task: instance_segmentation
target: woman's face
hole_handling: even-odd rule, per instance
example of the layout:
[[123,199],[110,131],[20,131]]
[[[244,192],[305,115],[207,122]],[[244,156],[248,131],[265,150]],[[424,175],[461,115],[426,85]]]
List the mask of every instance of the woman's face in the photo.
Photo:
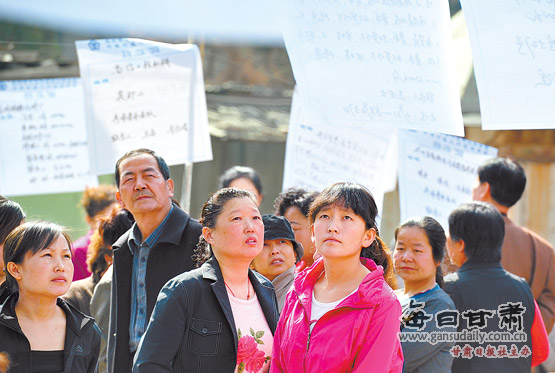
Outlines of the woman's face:
[[256,198],[257,202],[257,207],[258,205],[259,207],[262,202],[263,196],[259,194],[259,192],[253,182],[248,178],[244,177],[240,177],[230,182],[229,187],[245,190],[246,190],[254,194]]
[[74,267],[71,258],[71,252],[68,243],[61,234],[50,246],[33,254],[31,251],[27,252],[24,257],[22,263],[18,264],[11,262],[9,266],[10,273],[16,280],[18,284],[20,294],[24,294],[57,297],[66,293],[70,286],[73,278]]
[[315,217],[314,223],[312,227],[312,234],[316,249],[324,258],[335,258],[360,257],[360,253],[363,247],[369,247],[374,240],[376,234],[374,229],[367,229],[365,221],[351,209],[336,204],[323,207]]
[[236,259],[244,259],[250,261],[260,253],[263,247],[264,241],[264,228],[261,215],[255,203],[249,197],[239,197],[230,200],[225,203],[220,214],[216,219],[216,223],[214,228],[203,227],[203,234],[206,240],[211,246],[217,259],[220,260],[225,257]]
[[308,218],[304,216],[299,208],[295,206],[292,206],[285,210],[284,216],[290,223],[295,236],[295,240],[299,242],[303,245],[305,255],[303,259],[309,258],[309,261],[312,262],[312,257],[314,253],[314,243],[312,242],[311,235],[310,223]]
[[398,233],[393,256],[394,266],[397,274],[407,283],[426,282],[435,279],[437,266],[440,264],[434,261],[433,256],[432,249],[427,236],[424,230],[418,227],[402,227]]

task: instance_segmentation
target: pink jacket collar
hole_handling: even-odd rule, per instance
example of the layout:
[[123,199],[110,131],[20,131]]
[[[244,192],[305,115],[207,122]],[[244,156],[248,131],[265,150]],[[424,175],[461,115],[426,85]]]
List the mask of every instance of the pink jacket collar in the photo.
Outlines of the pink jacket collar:
[[[377,266],[373,260],[365,258],[361,258],[361,263],[371,271],[363,280],[359,286],[358,291],[345,299],[337,307],[366,308],[372,308],[382,303],[382,293],[384,280],[382,266]],[[310,317],[312,294],[314,286],[318,279],[324,271],[324,266],[323,259],[319,258],[314,265],[298,274],[294,282],[294,289],[301,304],[306,314]]]

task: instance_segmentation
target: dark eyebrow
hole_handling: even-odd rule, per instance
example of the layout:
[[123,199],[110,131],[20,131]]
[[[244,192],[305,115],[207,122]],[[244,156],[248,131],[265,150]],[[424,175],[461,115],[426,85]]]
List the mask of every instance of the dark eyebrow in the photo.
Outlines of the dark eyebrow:
[[130,171],[126,171],[122,173],[121,175],[122,179],[125,175],[126,176],[135,174],[135,172]]
[[158,172],[155,168],[151,167],[150,167],[143,169],[140,171],[141,173],[150,172]]

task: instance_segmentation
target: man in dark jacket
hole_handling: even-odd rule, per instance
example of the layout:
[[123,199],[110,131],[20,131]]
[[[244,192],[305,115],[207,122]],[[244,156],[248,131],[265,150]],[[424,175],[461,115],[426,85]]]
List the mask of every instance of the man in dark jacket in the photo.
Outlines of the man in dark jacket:
[[[465,333],[450,351],[455,357],[452,368],[452,372],[522,372],[531,370],[533,351],[535,360],[548,357],[533,348],[533,339],[547,343],[547,336],[539,310],[535,305],[531,290],[525,280],[504,270],[500,263],[504,231],[504,222],[501,215],[494,206],[481,202],[473,202],[459,206],[449,215],[449,236],[447,240],[447,249],[452,262],[461,267],[458,271],[445,277],[444,290],[452,297],[458,312],[458,317],[451,321],[457,322],[459,334]],[[499,339],[502,335],[511,336],[511,340]]]
[[165,283],[175,276],[194,268],[192,256],[201,234],[201,225],[171,201],[174,189],[173,181],[170,177],[167,163],[158,155],[149,149],[137,149],[127,153],[116,162],[115,176],[117,188],[116,197],[121,205],[132,213],[136,224],[113,245],[114,267],[112,289],[111,311],[108,346],[108,372],[131,372],[133,358],[140,340],[145,331],[159,292]]
[[525,279],[529,285],[540,309],[548,333],[552,330],[555,320],[555,252],[551,244],[534,232],[516,224],[507,217],[509,210],[522,196],[526,183],[526,176],[524,170],[518,162],[505,158],[495,158],[485,162],[478,168],[478,179],[473,191],[473,200],[488,202],[497,208],[503,216],[505,227],[505,238],[503,243],[501,263],[504,269]]

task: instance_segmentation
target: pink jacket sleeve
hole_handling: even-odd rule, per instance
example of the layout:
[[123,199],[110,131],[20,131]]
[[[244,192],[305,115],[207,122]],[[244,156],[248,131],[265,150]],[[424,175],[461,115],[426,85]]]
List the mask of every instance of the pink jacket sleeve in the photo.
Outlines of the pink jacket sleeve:
[[289,291],[286,297],[283,310],[282,310],[274,336],[272,349],[272,353],[269,373],[285,372],[286,371],[281,360],[280,348],[281,342],[281,336],[284,326],[285,321],[287,317],[291,311],[292,305],[295,305],[296,296],[293,291]]
[[400,326],[401,307],[397,299],[386,299],[384,304],[377,307],[372,317],[371,324],[366,334],[365,342],[355,358],[353,372],[402,372],[403,364],[403,356],[399,338]]
[[534,299],[535,313],[533,322],[531,330],[532,348],[532,365],[533,367],[538,365],[545,361],[548,357],[549,353],[549,342],[547,333],[540,310],[538,304]]

